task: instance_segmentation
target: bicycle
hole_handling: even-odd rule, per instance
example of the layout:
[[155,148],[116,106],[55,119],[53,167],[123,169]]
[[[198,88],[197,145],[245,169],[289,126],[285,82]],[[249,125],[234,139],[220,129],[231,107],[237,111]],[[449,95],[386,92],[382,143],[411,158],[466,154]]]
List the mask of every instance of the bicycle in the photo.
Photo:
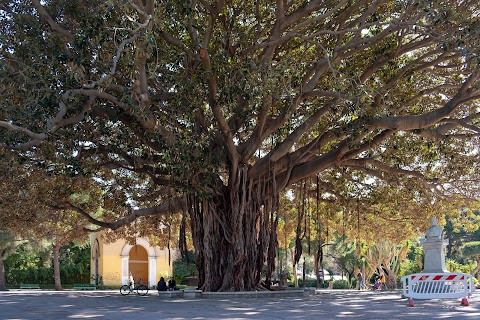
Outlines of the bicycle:
[[144,296],[148,294],[148,287],[142,284],[141,283],[141,279],[136,283],[129,282],[129,284],[127,285],[122,285],[120,289],[121,296],[122,295],[127,295],[136,290],[137,294],[141,296]]

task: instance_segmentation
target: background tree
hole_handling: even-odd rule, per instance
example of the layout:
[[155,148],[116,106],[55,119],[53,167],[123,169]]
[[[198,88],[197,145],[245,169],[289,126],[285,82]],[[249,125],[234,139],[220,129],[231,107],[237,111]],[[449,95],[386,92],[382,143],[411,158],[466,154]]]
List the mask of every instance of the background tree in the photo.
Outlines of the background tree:
[[356,256],[356,244],[353,242],[348,242],[346,236],[336,235],[335,239],[332,244],[330,248],[330,252],[333,256],[333,258],[341,271],[342,275],[346,274],[349,284],[355,277],[355,268],[359,265],[358,256]]
[[408,248],[408,252],[406,258],[400,262],[400,272],[397,276],[402,276],[420,272],[423,270],[423,266],[424,254],[422,246],[420,244],[419,239],[414,239],[411,241],[406,241]]
[[83,211],[94,212],[98,210],[101,203],[101,194],[97,188],[92,183],[91,179],[79,176],[74,178],[64,175],[53,175],[45,176],[42,171],[34,170],[29,176],[29,183],[27,192],[32,198],[30,210],[34,211],[36,220],[41,222],[32,227],[35,237],[42,239],[46,237],[52,242],[52,247],[55,290],[62,290],[59,255],[62,247],[68,243],[76,241],[82,243],[88,239],[86,228],[89,223],[78,211]]
[[463,256],[467,257],[468,258],[473,258],[476,262],[476,266],[471,272],[471,273],[474,277],[480,269],[480,241],[476,241],[472,242],[468,242],[463,245],[463,249],[462,252]]
[[7,287],[5,275],[4,262],[9,253],[13,252],[18,242],[28,238],[32,236],[30,228],[37,223],[32,214],[25,205],[30,197],[26,191],[28,176],[25,169],[20,163],[20,159],[10,152],[4,152],[0,151],[0,170],[1,174],[0,183],[0,221],[3,221],[0,225],[0,290],[7,290]]
[[[189,214],[200,288],[207,291],[250,290],[261,287],[261,276],[265,263],[270,271],[274,251],[279,192],[318,173],[326,191],[335,179],[353,181],[372,189],[392,187],[424,207],[458,193],[461,203],[478,195],[477,177],[479,120],[478,9],[477,1],[343,1],[220,1],[216,3],[194,0],[62,1],[14,0],[0,4],[0,88],[3,99],[0,111],[0,147],[17,150],[25,156],[45,159],[45,165],[61,163],[72,173],[96,175],[99,181],[115,182],[117,198],[124,199],[123,209],[101,219],[89,218],[102,228],[117,229],[145,215],[166,215],[186,209]],[[383,204],[381,214],[405,214],[391,208]],[[408,192],[412,179],[418,181],[415,191]]]
[[0,234],[0,291],[8,291],[7,286],[5,274],[4,262],[9,252],[12,251],[15,247],[15,240],[12,234],[7,232],[8,231],[1,231]]
[[[66,174],[57,175],[52,167],[46,172],[40,168],[39,164],[31,161],[18,162],[18,158],[10,157],[9,168],[5,171],[1,186],[3,192],[0,199],[2,206],[1,212],[5,222],[2,227],[11,230],[9,234],[9,244],[19,239],[40,242],[46,238],[53,242],[52,248],[53,258],[55,289],[62,290],[60,275],[60,267],[59,254],[61,247],[65,244],[76,240],[83,241],[87,239],[85,228],[89,222],[76,211],[83,210],[90,212],[97,211],[101,194],[89,178],[78,176],[73,178]],[[13,155],[5,154],[5,157]]]
[[[52,248],[52,242],[45,239],[41,241],[24,241],[16,247],[15,251],[8,256],[5,262],[6,277],[10,287],[18,286],[23,283],[37,283],[43,288],[54,288],[53,278],[54,279]],[[90,270],[90,245],[79,245],[74,243],[70,243],[62,247],[59,255],[62,286],[72,285],[76,283],[85,283],[91,281]]]
[[367,279],[370,279],[374,274],[378,275],[385,273],[386,283],[389,288],[397,288],[397,281],[399,270],[401,263],[405,258],[408,252],[409,247],[406,243],[398,244],[392,243],[386,240],[374,244],[368,247],[366,258],[368,268]]
[[281,285],[287,285],[287,281],[293,272],[292,265],[289,258],[291,256],[290,252],[293,248],[292,243],[295,238],[295,224],[290,222],[294,221],[295,211],[295,203],[289,195],[282,194],[280,200],[280,214],[277,231],[277,242],[278,240],[277,251],[278,249],[276,267],[278,278]]
[[460,207],[453,211],[455,213],[445,216],[444,236],[448,241],[446,254],[447,258],[455,258],[461,255],[462,247],[464,243],[475,241],[480,238],[480,215],[477,207]]
[[53,269],[54,270],[53,274],[54,278],[55,290],[63,290],[62,285],[60,269],[60,251],[62,247],[72,241],[85,242],[87,239],[87,233],[83,228],[85,224],[85,220],[75,212],[64,210],[53,212],[43,212],[37,216],[44,221],[36,228],[35,232],[37,236],[46,236],[52,243]]

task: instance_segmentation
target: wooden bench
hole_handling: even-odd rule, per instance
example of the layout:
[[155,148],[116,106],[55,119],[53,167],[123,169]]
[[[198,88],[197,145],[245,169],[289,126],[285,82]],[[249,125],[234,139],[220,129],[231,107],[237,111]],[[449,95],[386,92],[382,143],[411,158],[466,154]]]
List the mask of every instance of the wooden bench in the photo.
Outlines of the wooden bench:
[[20,289],[40,289],[40,288],[39,284],[20,284]]
[[73,289],[76,290],[96,290],[96,285],[94,284],[74,284]]
[[401,278],[402,284],[402,296],[409,299],[409,306],[413,307],[414,305],[413,299],[449,299],[462,298],[461,303],[463,305],[468,305],[468,298],[472,295],[475,290],[475,288],[472,275],[464,273],[418,273],[405,276]]

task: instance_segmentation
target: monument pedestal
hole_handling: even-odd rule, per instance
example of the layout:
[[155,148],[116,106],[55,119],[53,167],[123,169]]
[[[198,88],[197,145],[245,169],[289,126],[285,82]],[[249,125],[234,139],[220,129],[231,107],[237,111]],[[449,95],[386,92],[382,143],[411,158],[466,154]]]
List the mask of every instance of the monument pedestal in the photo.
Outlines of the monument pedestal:
[[424,252],[424,264],[423,273],[444,273],[449,272],[446,267],[445,260],[445,249],[448,244],[448,240],[443,240],[442,235],[443,228],[437,225],[437,218],[432,218],[430,222],[430,227],[426,231],[426,238],[420,244],[422,245]]
[[430,241],[426,240],[426,241],[421,242],[424,252],[424,264],[423,273],[442,273],[449,272],[446,267],[445,258],[445,249],[449,241],[440,240],[442,241]]

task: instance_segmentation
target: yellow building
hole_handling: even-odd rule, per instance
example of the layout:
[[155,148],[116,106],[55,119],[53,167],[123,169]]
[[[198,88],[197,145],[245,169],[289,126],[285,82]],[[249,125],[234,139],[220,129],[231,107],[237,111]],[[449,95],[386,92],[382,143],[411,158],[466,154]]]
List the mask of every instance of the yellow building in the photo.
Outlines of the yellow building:
[[[169,262],[167,249],[162,249],[157,246],[151,246],[147,238],[137,238],[136,243],[133,245],[124,240],[120,240],[113,243],[106,243],[102,238],[100,233],[94,233],[90,235],[91,245],[91,269],[90,271],[92,279],[102,279],[104,285],[119,286],[124,284],[128,284],[130,272],[135,282],[140,281],[144,284],[150,287],[155,286],[162,275],[166,279],[172,275],[172,266]],[[173,261],[177,253],[172,251],[171,261]]]

